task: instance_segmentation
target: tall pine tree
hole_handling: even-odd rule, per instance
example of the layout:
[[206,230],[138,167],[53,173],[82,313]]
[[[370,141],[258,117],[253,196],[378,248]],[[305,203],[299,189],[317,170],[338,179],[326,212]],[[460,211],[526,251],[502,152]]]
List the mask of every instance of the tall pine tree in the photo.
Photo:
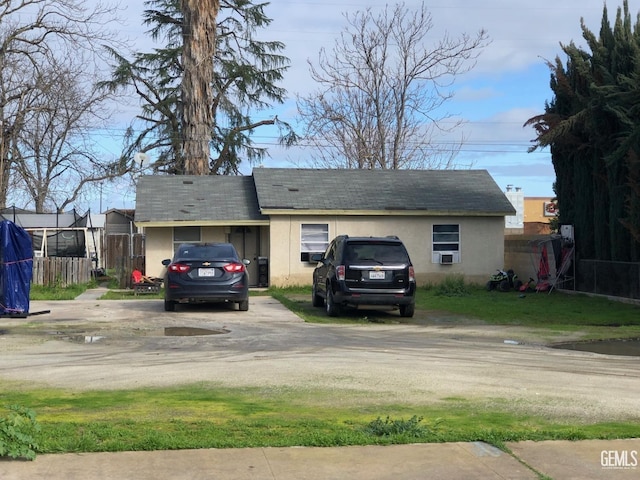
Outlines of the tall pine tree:
[[558,56],[554,64],[550,62],[552,99],[545,107],[545,113],[528,120],[526,124],[534,127],[537,133],[534,149],[549,146],[556,175],[555,189],[560,211],[560,223],[574,225],[577,239],[576,249],[579,258],[624,261],[636,261],[640,259],[640,215],[638,159],[640,155],[640,26],[632,24],[626,0],[622,8],[618,8],[614,28],[610,23],[605,5],[599,35],[595,35],[582,23],[583,36],[588,46],[588,51],[571,43],[561,47],[567,58],[565,65]]
[[[287,91],[277,86],[288,67],[288,59],[278,53],[285,48],[281,42],[256,40],[256,32],[270,24],[271,20],[264,13],[265,3],[256,4],[251,0],[221,0],[215,30],[215,41],[215,56],[205,64],[212,70],[209,85],[202,85],[204,71],[199,79],[201,91],[210,86],[212,95],[210,104],[200,105],[203,119],[209,118],[211,124],[205,131],[197,130],[185,117],[193,115],[183,108],[184,99],[196,93],[190,90],[194,82],[183,83],[189,63],[185,55],[185,34],[193,30],[199,16],[192,12],[184,16],[182,0],[147,0],[144,20],[153,39],[164,46],[147,53],[139,52],[130,60],[116,51],[111,51],[116,63],[111,81],[102,83],[104,87],[114,89],[125,87],[132,88],[142,101],[142,110],[128,132],[122,156],[129,159],[137,152],[151,152],[155,158],[154,168],[159,172],[178,174],[237,174],[241,161],[258,162],[267,154],[266,149],[254,145],[250,137],[255,129],[265,125],[275,125],[279,128],[281,144],[289,145],[297,139],[289,125],[274,118],[252,118],[255,112],[285,100]],[[199,140],[206,134],[205,142],[209,147],[205,168],[195,168],[193,161],[201,157],[202,153],[191,154],[188,147],[188,141]],[[190,2],[192,9],[199,8],[199,2]]]

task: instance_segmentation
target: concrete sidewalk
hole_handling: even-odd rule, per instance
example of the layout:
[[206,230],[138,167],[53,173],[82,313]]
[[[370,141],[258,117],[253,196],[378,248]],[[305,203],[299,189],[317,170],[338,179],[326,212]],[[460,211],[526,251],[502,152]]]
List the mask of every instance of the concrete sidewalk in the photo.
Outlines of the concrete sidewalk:
[[640,474],[639,457],[640,439],[604,441],[563,441],[523,442],[508,444],[511,455],[482,442],[327,448],[271,448],[215,449],[82,454],[39,455],[34,462],[0,459],[0,480],[163,480],[245,480],[312,480],[345,479],[379,480],[442,479],[450,480],[539,479],[541,474],[556,480],[587,479],[638,479]]

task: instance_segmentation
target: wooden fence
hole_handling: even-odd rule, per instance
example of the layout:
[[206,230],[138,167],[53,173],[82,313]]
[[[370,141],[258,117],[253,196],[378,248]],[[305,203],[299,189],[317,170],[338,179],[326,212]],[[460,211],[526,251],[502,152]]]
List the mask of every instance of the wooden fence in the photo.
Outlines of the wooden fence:
[[123,289],[132,287],[132,276],[133,270],[138,270],[144,273],[145,257],[143,256],[138,256],[134,257],[121,257],[114,262],[114,267],[112,271],[113,276],[118,279],[119,288]]
[[33,258],[33,270],[32,283],[34,284],[47,286],[57,284],[64,286],[76,284],[87,283],[91,280],[91,273],[93,266],[91,260],[87,258],[75,257],[47,257],[43,258]]
[[103,256],[102,266],[108,270],[117,269],[122,266],[122,258],[137,257],[144,256],[145,246],[145,237],[141,234],[110,234],[106,236],[106,247]]

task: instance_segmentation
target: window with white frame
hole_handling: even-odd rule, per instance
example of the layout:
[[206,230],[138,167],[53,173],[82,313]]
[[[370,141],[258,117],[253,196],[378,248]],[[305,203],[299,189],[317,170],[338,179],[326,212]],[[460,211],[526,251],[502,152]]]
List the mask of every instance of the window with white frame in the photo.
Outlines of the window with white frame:
[[301,254],[300,259],[304,262],[308,262],[311,255],[315,253],[323,253],[327,249],[329,242],[329,228],[328,224],[301,224],[301,239],[300,250]]
[[201,230],[199,226],[186,226],[182,227],[174,227],[173,232],[173,246],[174,252],[177,251],[178,246],[183,243],[199,243],[201,240]]
[[449,264],[460,263],[460,224],[435,224],[432,228],[432,263]]

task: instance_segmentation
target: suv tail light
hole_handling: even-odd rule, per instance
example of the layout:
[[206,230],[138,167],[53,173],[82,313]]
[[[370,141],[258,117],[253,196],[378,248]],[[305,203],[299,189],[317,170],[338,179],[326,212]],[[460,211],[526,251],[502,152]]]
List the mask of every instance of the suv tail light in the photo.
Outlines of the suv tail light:
[[336,267],[336,271],[337,279],[340,281],[344,281],[345,279],[345,266],[343,265],[339,265]]
[[223,269],[227,272],[232,273],[241,273],[245,271],[245,265],[241,263],[237,263],[233,262],[235,263],[231,263],[224,265]]
[[409,266],[408,272],[409,274],[409,282],[415,282],[415,277],[414,268],[413,266]]
[[186,264],[178,263],[173,263],[168,266],[168,270],[172,272],[181,273],[185,273],[189,271],[190,270],[190,266]]

